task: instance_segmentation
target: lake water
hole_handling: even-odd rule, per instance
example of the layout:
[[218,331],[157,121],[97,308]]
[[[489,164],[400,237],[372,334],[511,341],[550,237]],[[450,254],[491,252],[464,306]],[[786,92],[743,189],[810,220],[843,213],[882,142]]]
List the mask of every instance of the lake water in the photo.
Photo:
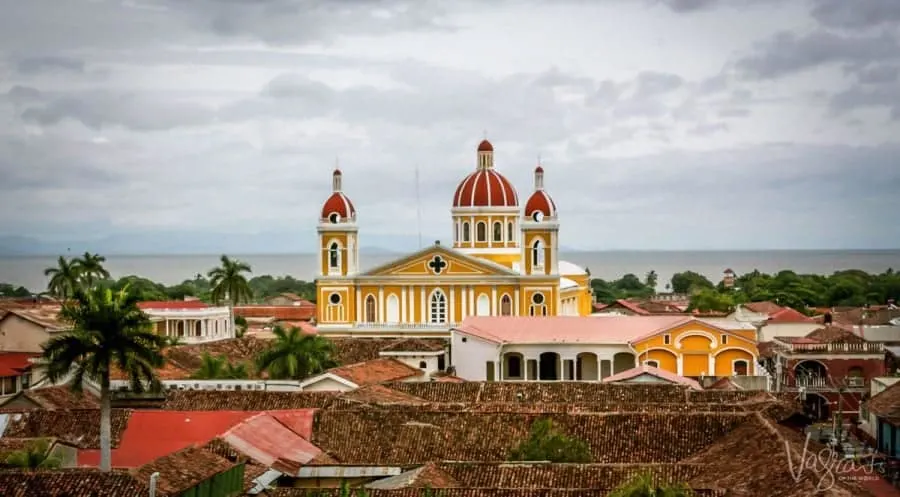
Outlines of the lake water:
[[[726,267],[740,274],[756,269],[770,273],[789,268],[799,273],[830,274],[836,270],[853,269],[879,273],[891,268],[900,271],[900,250],[875,250],[830,251],[613,251],[564,253],[561,258],[589,268],[593,277],[614,280],[629,272],[642,277],[652,269],[658,273],[661,290],[674,273],[691,269],[718,283]],[[218,263],[219,255],[123,256],[107,256],[106,268],[116,277],[134,274],[169,285],[192,278],[198,273],[204,274]],[[232,256],[251,264],[254,275],[287,275],[306,280],[314,279],[317,268],[317,257],[312,254],[278,255],[249,255]],[[55,265],[55,257],[48,256],[0,257],[0,281],[39,291],[46,287],[45,268]],[[372,255],[360,254],[362,268],[371,268],[402,256],[399,255]]]

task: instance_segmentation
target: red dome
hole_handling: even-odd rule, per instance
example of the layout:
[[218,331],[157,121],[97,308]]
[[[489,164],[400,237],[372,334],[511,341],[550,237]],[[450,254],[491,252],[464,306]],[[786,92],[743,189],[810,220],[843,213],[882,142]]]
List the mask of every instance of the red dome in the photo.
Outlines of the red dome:
[[526,217],[534,217],[535,212],[541,212],[546,217],[556,216],[556,207],[554,202],[550,196],[543,190],[537,190],[531,195],[526,204],[524,213]]
[[518,203],[517,193],[511,183],[501,174],[492,169],[480,169],[466,177],[459,185],[454,195],[453,207],[517,207]]
[[330,220],[334,213],[338,216],[336,220],[338,222],[352,218],[355,214],[355,209],[349,198],[341,192],[338,191],[333,193],[325,202],[322,209],[321,218]]
[[491,152],[493,151],[493,147],[491,143],[487,140],[485,139],[480,142],[480,143],[478,147],[478,152]]

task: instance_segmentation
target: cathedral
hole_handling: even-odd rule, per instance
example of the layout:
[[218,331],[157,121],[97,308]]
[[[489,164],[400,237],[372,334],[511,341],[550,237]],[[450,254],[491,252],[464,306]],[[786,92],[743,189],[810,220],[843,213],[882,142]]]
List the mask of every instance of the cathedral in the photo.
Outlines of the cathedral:
[[591,313],[592,298],[588,271],[574,264],[559,260],[558,248],[559,222],[555,203],[544,187],[543,169],[539,164],[534,171],[533,191],[522,208],[515,187],[494,167],[494,147],[486,139],[477,146],[476,168],[460,182],[453,195],[451,213],[453,246],[436,244],[375,268],[359,270],[359,228],[356,209],[343,188],[341,170],[333,171],[333,192],[323,205],[317,227],[320,252],[320,273],[317,279],[317,328],[322,334],[342,336],[442,336],[466,317],[476,315],[526,316],[586,315]]

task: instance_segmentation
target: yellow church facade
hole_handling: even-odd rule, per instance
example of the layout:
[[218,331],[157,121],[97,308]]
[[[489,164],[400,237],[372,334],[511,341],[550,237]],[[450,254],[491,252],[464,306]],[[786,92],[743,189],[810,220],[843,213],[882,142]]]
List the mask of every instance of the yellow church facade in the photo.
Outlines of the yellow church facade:
[[446,336],[451,328],[469,316],[526,316],[589,315],[593,309],[589,272],[575,264],[558,260],[558,223],[555,203],[543,188],[543,170],[539,165],[535,170],[534,190],[523,208],[511,183],[493,167],[493,146],[485,140],[478,145],[476,170],[462,180],[454,194],[451,212],[453,233],[451,246],[438,243],[375,268],[360,271],[357,215],[355,207],[343,190],[341,170],[333,172],[333,192],[323,206],[317,227],[320,250],[320,266],[317,281],[317,329],[324,334],[339,336]]

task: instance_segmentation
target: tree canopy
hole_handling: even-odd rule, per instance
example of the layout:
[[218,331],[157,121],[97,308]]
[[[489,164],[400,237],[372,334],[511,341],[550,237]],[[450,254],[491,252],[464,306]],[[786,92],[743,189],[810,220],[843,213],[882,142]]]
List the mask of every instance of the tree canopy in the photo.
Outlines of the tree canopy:
[[534,421],[528,438],[512,450],[509,456],[509,461],[548,461],[556,463],[588,463],[592,459],[589,446],[586,442],[580,439],[562,434],[555,429],[550,418],[542,418]]

